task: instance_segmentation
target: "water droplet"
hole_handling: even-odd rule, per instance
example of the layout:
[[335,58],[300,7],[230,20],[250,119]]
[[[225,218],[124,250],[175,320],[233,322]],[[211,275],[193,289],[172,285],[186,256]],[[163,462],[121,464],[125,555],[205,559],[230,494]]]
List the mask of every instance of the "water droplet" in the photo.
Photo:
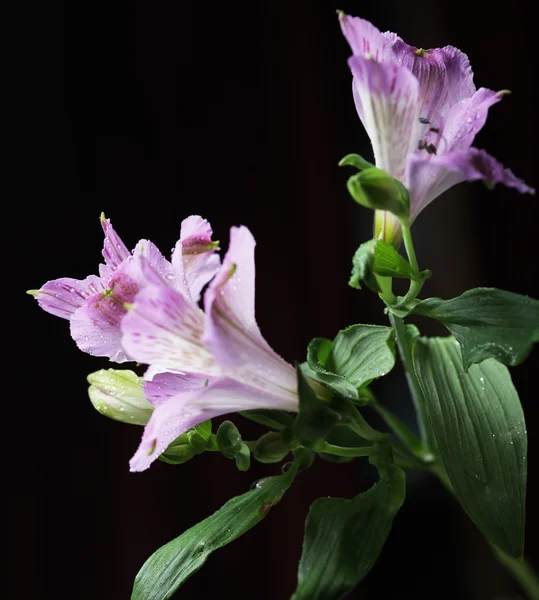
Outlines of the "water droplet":
[[288,471],[289,471],[293,464],[292,462],[287,462],[282,465],[281,470],[284,474],[285,473]]
[[250,487],[251,490],[260,489],[264,484],[266,480],[266,478],[261,478],[263,479],[259,479],[253,482]]

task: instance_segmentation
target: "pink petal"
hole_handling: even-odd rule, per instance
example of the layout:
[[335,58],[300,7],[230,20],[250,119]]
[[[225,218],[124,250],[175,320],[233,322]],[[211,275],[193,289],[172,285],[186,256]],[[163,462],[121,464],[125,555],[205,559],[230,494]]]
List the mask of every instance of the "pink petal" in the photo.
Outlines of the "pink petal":
[[273,397],[265,394],[259,390],[250,387],[228,378],[221,378],[198,390],[180,393],[157,406],[145,428],[139,448],[130,461],[130,470],[134,472],[146,470],[158,456],[163,453],[171,442],[187,430],[204,421],[228,413],[259,408],[269,408],[290,410],[289,404],[281,403]]
[[169,369],[184,372],[198,373],[210,376],[219,374],[220,370],[201,341],[204,325],[204,315],[198,306],[177,291],[164,285],[149,285],[138,293],[132,306],[120,323],[123,334],[123,345],[128,354],[141,363],[158,365],[161,370]]
[[443,136],[440,143],[440,150],[444,152],[462,150],[467,150],[471,145],[476,135],[483,127],[486,121],[488,114],[488,109],[494,104],[501,100],[503,93],[497,92],[484,88],[480,88],[473,96],[460,102],[453,106],[446,116],[443,128]]
[[109,219],[106,219],[103,214],[100,219],[105,236],[102,254],[105,261],[105,265],[100,265],[100,274],[102,278],[106,280],[110,278],[112,274],[124,260],[128,258],[131,254],[125,245],[114,230]]
[[61,318],[70,319],[78,308],[84,305],[90,295],[104,291],[103,283],[99,277],[92,275],[83,280],[78,280],[71,278],[62,278],[50,281],[44,284],[41,289],[29,292],[35,297],[39,305],[43,310]]
[[353,55],[348,62],[354,76],[353,89],[356,108],[373,146],[376,166],[403,180],[406,156],[416,142],[419,112],[418,95],[418,81],[408,69],[392,63],[379,63],[374,60]]
[[164,402],[182,392],[186,392],[196,390],[205,386],[209,380],[205,376],[194,374],[184,374],[166,372],[154,375],[152,379],[144,382],[144,393],[146,397],[154,406],[158,406]]
[[[473,80],[473,74],[468,57],[458,49],[452,46],[421,51],[416,47],[408,45],[399,36],[392,36],[391,46],[398,62],[412,72],[419,82],[419,96],[421,104],[420,116],[430,121],[432,126],[438,126],[440,117],[444,117],[451,106],[473,95],[476,90]],[[422,129],[428,129],[428,124],[424,124]]]
[[372,24],[368,21],[357,17],[341,14],[339,18],[342,31],[351,49],[354,56],[370,57],[379,62],[395,62],[395,56],[391,46],[391,39],[387,34],[383,34]]
[[120,323],[127,311],[124,304],[132,303],[138,291],[138,284],[124,273],[116,272],[110,282],[110,288],[103,292],[92,296],[87,300],[86,304],[77,310],[71,319],[70,327],[72,336],[80,349],[95,356],[104,356],[115,362],[124,362],[130,359],[122,346],[122,337],[120,327]]
[[482,180],[492,183],[500,183],[516,189],[522,193],[535,194],[535,190],[528,186],[494,158],[484,151],[472,147],[465,151],[451,152],[425,159],[415,155],[411,156],[409,161],[410,197],[414,200],[411,209],[410,220],[413,221],[419,212],[433,200],[451,187],[465,180],[471,181]]
[[217,246],[212,240],[212,229],[207,220],[195,215],[189,217],[182,222],[180,238],[175,247],[172,256],[172,263],[176,274],[177,288],[182,294],[196,302],[200,299],[200,295],[203,288],[215,275],[219,269],[220,261],[218,254],[216,254]]
[[231,228],[229,248],[219,272],[206,291],[204,300],[206,319],[203,339],[218,363],[224,367],[233,368],[236,377],[269,393],[285,398],[290,402],[297,402],[297,385],[295,370],[273,350],[262,336],[256,322],[254,312],[255,274],[254,255],[255,241],[249,230],[244,226]]

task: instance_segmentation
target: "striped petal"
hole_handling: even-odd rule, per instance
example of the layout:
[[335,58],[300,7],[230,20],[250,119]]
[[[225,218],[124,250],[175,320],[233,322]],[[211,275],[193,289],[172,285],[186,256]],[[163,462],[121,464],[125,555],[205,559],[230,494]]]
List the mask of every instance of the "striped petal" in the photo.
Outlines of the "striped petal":
[[348,61],[353,74],[353,89],[356,108],[373,146],[376,166],[402,180],[406,162],[406,156],[417,135],[419,111],[418,96],[418,81],[409,70],[394,63],[380,63],[368,58],[353,56]]

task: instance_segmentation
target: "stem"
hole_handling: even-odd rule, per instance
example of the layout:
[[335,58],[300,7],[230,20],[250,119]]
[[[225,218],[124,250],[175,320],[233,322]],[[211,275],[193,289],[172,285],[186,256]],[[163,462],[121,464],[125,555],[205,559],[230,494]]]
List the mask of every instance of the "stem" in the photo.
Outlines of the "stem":
[[425,450],[421,441],[410,429],[405,423],[387,408],[380,404],[370,389],[366,388],[361,392],[367,400],[367,405],[377,412],[394,433],[413,454],[420,457],[424,457]]
[[539,577],[530,564],[526,561],[519,561],[510,557],[503,553],[497,548],[491,545],[494,553],[498,560],[519,584],[524,591],[529,595],[530,600],[539,600]]
[[[525,560],[520,561],[507,555],[487,540],[488,543],[497,559],[519,584],[524,591],[528,594],[530,600],[539,600],[539,577],[531,565]],[[442,464],[438,464],[430,470],[438,477],[438,478],[447,490],[455,497],[455,492],[445,469]]]
[[375,446],[351,447],[343,447],[331,444],[320,439],[315,448],[316,452],[321,452],[338,456],[349,457],[357,457],[370,456],[375,449]]
[[414,248],[411,233],[410,226],[406,223],[402,223],[402,227],[403,239],[405,247],[409,260],[410,264],[415,275],[419,275],[419,267]]
[[429,424],[429,418],[427,412],[425,400],[415,373],[410,345],[404,322],[401,318],[390,312],[389,317],[390,321],[396,332],[396,339],[399,352],[405,370],[406,378],[408,383],[417,417],[421,441],[426,448],[430,450],[436,447],[433,438],[432,430]]

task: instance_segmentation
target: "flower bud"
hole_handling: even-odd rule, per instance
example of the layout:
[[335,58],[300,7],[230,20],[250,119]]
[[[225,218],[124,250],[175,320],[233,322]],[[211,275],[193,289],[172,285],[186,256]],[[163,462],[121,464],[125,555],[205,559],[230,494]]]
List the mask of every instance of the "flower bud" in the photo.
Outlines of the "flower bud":
[[292,439],[291,432],[285,430],[284,432],[269,432],[261,436],[257,441],[253,454],[256,460],[263,463],[271,463],[280,462],[298,443]]
[[143,390],[143,379],[131,370],[102,369],[88,375],[87,379],[90,384],[88,392],[91,402],[98,412],[117,421],[143,426],[147,424],[154,409],[153,405],[145,398]]
[[374,167],[363,170],[350,177],[347,183],[348,189],[355,201],[364,206],[372,209],[388,211],[402,219],[407,219],[409,212],[409,202],[408,193],[405,187],[397,180],[381,169]]
[[176,465],[185,463],[199,453],[194,447],[190,444],[188,434],[184,432],[169,445],[164,453],[159,456],[159,460],[169,464],[174,464]]

